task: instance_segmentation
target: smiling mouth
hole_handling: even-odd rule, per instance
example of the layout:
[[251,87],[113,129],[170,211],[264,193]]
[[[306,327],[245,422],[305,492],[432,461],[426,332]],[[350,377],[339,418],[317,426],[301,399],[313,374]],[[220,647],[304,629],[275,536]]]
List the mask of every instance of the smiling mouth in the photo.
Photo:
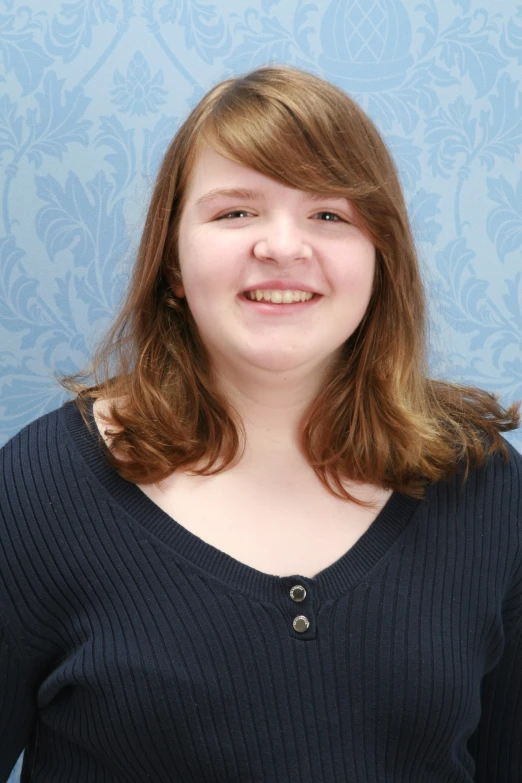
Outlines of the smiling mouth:
[[257,297],[255,291],[247,291],[242,293],[243,297],[252,302],[262,304],[290,305],[295,304],[303,304],[319,296],[319,294],[308,292],[300,292],[293,295],[288,293],[283,295],[282,293],[276,292],[273,293],[267,297],[265,296]]

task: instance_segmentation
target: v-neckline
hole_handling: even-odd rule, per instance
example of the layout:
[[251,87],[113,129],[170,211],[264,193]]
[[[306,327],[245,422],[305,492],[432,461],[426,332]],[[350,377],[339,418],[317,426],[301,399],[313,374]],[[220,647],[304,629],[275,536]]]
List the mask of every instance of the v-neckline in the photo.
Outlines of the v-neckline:
[[231,589],[243,591],[259,600],[270,601],[281,594],[281,584],[305,581],[314,586],[316,592],[323,600],[336,599],[370,576],[372,569],[395,548],[402,534],[425,502],[397,492],[393,492],[370,526],[354,544],[334,562],[312,577],[300,575],[278,576],[259,571],[218,549],[184,527],[162,509],[136,485],[124,479],[108,464],[105,454],[107,449],[99,432],[93,414],[93,400],[88,400],[87,415],[93,433],[87,428],[75,401],[71,400],[62,406],[65,428],[90,471],[103,487],[113,509],[124,511],[125,515],[149,534],[149,538],[174,558],[182,558],[194,567],[226,584]]

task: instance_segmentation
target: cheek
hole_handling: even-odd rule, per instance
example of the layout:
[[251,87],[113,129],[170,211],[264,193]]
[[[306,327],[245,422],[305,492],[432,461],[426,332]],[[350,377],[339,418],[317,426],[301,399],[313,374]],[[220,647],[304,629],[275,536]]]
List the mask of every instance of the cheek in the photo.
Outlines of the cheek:
[[201,292],[211,290],[219,287],[223,288],[230,284],[231,278],[238,273],[239,236],[236,238],[230,235],[238,232],[228,232],[229,236],[222,235],[218,232],[207,232],[202,228],[198,231],[184,233],[180,230],[178,246],[180,265],[184,279],[188,287],[197,286]]
[[180,232],[178,246],[179,262],[184,284],[188,296],[192,290],[197,289],[201,291],[212,283],[212,273],[215,273],[219,266],[216,262],[216,255],[209,243],[202,241],[201,237],[189,237]]
[[348,251],[344,250],[343,259],[339,273],[342,285],[357,294],[369,296],[373,288],[373,283],[375,275],[376,263],[376,252],[374,246],[366,240],[362,240],[353,245]]

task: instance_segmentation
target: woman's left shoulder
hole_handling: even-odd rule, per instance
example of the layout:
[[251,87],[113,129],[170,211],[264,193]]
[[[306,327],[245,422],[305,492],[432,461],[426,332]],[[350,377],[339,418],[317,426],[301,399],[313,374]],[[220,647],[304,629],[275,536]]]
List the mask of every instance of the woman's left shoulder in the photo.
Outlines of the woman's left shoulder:
[[503,483],[507,480],[514,481],[522,490],[522,454],[516,446],[505,438],[501,437],[502,448],[497,449],[486,458],[483,468],[484,476],[487,480],[494,483],[499,482]]
[[469,468],[468,481],[478,489],[481,488],[496,495],[498,492],[505,493],[512,493],[522,504],[522,455],[513,443],[502,437],[501,446],[488,454],[479,466]]
[[[479,520],[493,530],[503,529],[507,526],[519,537],[522,549],[522,455],[513,443],[502,437],[500,447],[490,452],[477,466],[471,459],[467,467],[463,459],[452,478],[447,502],[456,506],[460,514],[473,519],[475,524],[479,524]],[[441,485],[441,491],[446,492]]]
[[522,554],[522,455],[514,444],[502,437],[502,448],[497,449],[488,455],[481,466],[470,470],[469,475],[462,488],[466,500],[465,505],[475,507],[475,518],[480,517],[485,524],[489,518],[491,530],[503,531],[514,537],[512,544],[517,539],[519,543],[517,547]]

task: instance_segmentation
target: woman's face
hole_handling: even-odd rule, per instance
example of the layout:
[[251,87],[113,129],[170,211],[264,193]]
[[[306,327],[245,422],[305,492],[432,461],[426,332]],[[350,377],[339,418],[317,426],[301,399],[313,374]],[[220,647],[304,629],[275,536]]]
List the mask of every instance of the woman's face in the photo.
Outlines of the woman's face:
[[[202,339],[217,365],[232,363],[243,369],[253,366],[272,371],[325,367],[361,322],[370,300],[375,268],[375,247],[352,221],[353,211],[347,199],[315,196],[286,186],[253,170],[224,158],[210,148],[204,148],[193,170],[179,227],[179,261],[183,282],[174,292],[186,298]],[[284,304],[265,305],[253,304],[242,293],[251,288],[275,289],[274,278],[284,283],[277,287],[294,291],[303,287],[320,295],[304,305]],[[227,189],[228,193],[213,193]]]

